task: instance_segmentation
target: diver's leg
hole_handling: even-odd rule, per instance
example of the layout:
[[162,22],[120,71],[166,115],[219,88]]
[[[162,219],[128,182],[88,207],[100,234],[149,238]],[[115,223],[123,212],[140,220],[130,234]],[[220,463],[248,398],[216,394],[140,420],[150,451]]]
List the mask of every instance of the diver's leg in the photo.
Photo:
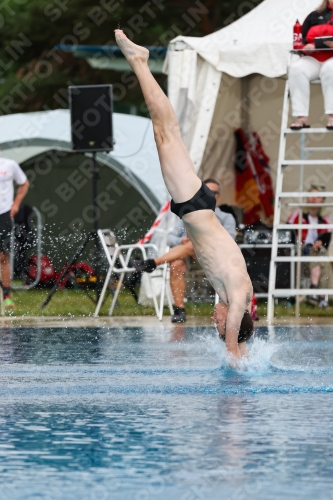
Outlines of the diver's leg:
[[121,30],[115,30],[116,41],[136,75],[138,79],[153,123],[155,139],[158,151],[163,176],[168,190],[174,201],[177,203],[188,201],[200,188],[201,182],[197,176],[191,159],[182,139],[179,126],[176,115],[170,102],[154,78],[149,69],[147,62],[149,55],[148,50],[131,42]]

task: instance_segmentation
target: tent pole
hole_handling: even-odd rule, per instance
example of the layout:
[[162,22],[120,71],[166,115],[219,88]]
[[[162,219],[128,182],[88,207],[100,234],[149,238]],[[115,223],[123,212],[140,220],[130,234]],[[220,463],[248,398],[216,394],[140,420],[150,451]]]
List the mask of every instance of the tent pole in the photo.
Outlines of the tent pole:
[[250,78],[249,74],[241,79],[241,117],[240,115],[241,123],[241,128],[247,133],[249,129],[250,124],[249,103],[250,79]]

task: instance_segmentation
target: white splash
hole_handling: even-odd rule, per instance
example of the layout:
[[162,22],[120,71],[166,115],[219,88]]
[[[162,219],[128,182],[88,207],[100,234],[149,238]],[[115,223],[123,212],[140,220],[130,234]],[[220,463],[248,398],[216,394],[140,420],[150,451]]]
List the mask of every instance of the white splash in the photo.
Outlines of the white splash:
[[230,357],[227,352],[225,344],[221,347],[222,363],[222,368],[231,369],[234,371],[241,373],[247,376],[260,376],[268,372],[271,366],[270,361],[272,357],[281,346],[262,339],[255,338],[252,343],[248,343],[248,348],[249,354],[248,358],[242,358],[237,367],[232,369],[230,366]]
[[282,346],[269,341],[257,338],[256,337],[249,346],[249,355],[248,359],[244,359],[241,364],[243,369],[249,373],[254,373],[256,374],[261,373],[268,371],[271,366],[270,362],[272,357],[278,350]]
[[249,357],[241,360],[236,368],[231,368],[231,361],[227,351],[225,343],[219,339],[218,335],[217,335],[206,337],[208,336],[199,337],[201,342],[204,347],[206,352],[214,356],[219,362],[221,369],[226,370],[230,370],[245,374],[247,376],[258,376],[268,372],[271,367],[271,359],[276,352],[281,348],[281,344],[276,344],[271,341],[255,338],[246,344],[249,352]]

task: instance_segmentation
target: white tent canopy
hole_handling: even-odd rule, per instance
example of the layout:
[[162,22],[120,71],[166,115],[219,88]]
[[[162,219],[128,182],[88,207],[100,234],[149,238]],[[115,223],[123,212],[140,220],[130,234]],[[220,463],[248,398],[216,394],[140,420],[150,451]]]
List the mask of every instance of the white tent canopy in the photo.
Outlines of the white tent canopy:
[[286,71],[287,55],[292,46],[293,40],[293,26],[297,18],[302,23],[308,14],[319,6],[320,0],[264,0],[263,2],[232,24],[214,33],[202,38],[186,37],[179,36],[170,43],[183,41],[206,61],[219,71],[235,77],[242,77],[256,73],[272,78],[284,75]]
[[[273,169],[277,159],[283,91],[289,53],[293,45],[293,26],[298,18],[301,24],[309,13],[319,6],[320,0],[266,0],[232,24],[210,35],[200,38],[179,36],[170,42],[165,68],[169,75],[169,96],[180,121],[183,137],[197,171],[206,176],[214,175],[219,178],[224,186],[228,186],[227,201],[233,202],[233,191],[230,179],[233,173],[233,164],[232,159],[235,149],[233,130],[240,126],[249,126],[260,133],[260,129],[276,139],[264,142],[264,146],[270,157]],[[317,97],[311,101],[322,112],[320,89],[316,89]]]
[[[156,213],[160,205],[164,203],[167,195],[164,182],[160,170],[159,161],[152,128],[151,120],[137,116],[113,113],[113,125],[115,140],[114,151],[108,154],[99,154],[99,160],[125,177],[142,195]],[[53,148],[71,150],[70,118],[68,110],[57,110],[29,113],[19,113],[0,117],[0,140],[1,156],[12,158],[21,163],[37,155]]]

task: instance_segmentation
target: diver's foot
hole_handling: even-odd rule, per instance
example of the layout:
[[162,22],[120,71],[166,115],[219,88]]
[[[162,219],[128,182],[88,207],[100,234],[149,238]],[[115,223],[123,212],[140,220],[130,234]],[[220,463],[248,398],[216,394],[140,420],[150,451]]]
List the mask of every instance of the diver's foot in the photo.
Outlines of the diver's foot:
[[122,30],[116,29],[115,32],[115,36],[116,42],[127,60],[131,66],[137,62],[147,62],[149,55],[149,51],[144,47],[135,44],[129,40]]

